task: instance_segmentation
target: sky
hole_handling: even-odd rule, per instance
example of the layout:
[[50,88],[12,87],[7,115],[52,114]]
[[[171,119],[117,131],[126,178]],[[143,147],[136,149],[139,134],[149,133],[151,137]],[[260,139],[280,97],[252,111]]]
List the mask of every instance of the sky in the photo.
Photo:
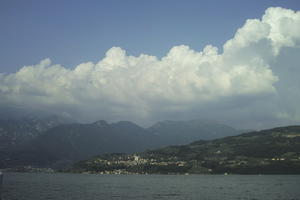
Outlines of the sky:
[[257,129],[294,124],[300,124],[300,82],[298,77],[300,70],[300,2],[296,0],[239,1],[235,0],[219,1],[215,0],[205,1],[183,1],[157,0],[147,1],[129,0],[125,1],[117,0],[103,1],[39,0],[1,0],[0,8],[0,112],[9,108],[13,110],[29,110],[67,116],[83,122],[90,122],[102,119],[110,121],[130,120],[144,126],[160,120],[169,120],[212,119],[235,127]]

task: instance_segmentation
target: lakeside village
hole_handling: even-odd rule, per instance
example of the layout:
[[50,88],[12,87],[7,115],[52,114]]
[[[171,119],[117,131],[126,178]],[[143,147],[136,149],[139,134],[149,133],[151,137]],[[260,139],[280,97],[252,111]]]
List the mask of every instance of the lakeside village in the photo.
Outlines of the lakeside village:
[[[185,175],[194,174],[222,174],[227,175],[232,173],[232,169],[242,168],[246,169],[250,167],[253,169],[265,166],[269,166],[281,164],[287,165],[290,163],[297,163],[300,167],[300,157],[295,156],[287,158],[288,157],[260,158],[248,158],[243,156],[239,156],[232,160],[225,157],[211,157],[201,161],[197,160],[179,160],[177,156],[173,156],[166,158],[160,158],[156,159],[149,157],[146,158],[136,154],[131,155],[118,153],[119,154],[108,154],[99,156],[92,159],[91,160],[81,161],[77,163],[71,168],[60,170],[55,170],[51,168],[39,168],[31,166],[31,165],[12,168],[0,169],[4,172],[17,172],[40,173],[69,172],[73,173],[94,174],[181,174]],[[220,154],[219,150],[216,154]]]
[[[283,156],[285,157],[263,158],[253,158],[242,156],[237,156],[233,158],[224,157],[220,151],[216,151],[214,156],[205,157],[201,160],[195,159],[181,159],[176,156],[166,156],[151,154],[146,154],[142,155],[134,154],[130,155],[126,154],[112,154],[102,155],[86,161],[81,161],[75,164],[72,169],[65,172],[70,172],[94,174],[183,174],[187,175],[192,174],[225,174],[225,175],[233,173],[250,174],[269,173],[281,173],[280,170],[286,171],[290,167],[295,166],[300,166],[300,159],[299,155],[291,154]],[[279,170],[280,171],[274,171],[273,169]]]
[[[148,174],[148,171],[141,170],[148,166],[159,168],[170,168],[170,166],[175,166],[178,168],[182,168],[187,165],[187,161],[177,161],[177,157],[171,157],[167,160],[157,160],[153,158],[143,158],[140,156],[135,154],[131,155],[121,154],[113,154],[109,155],[105,155],[104,158],[100,157],[85,162],[83,167],[81,163],[77,163],[79,168],[77,168],[76,164],[74,170],[78,169],[81,173],[104,174]],[[84,170],[83,172],[79,169],[84,169],[83,168],[89,171]],[[187,175],[189,173],[184,173]]]

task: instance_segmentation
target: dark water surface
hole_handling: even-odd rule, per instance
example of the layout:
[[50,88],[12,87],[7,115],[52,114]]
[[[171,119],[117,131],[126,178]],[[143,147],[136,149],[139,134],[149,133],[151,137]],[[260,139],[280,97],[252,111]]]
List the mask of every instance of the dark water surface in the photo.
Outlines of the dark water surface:
[[300,175],[230,175],[226,176],[222,175],[191,175],[187,176],[181,175],[96,175],[55,173],[51,174],[35,173],[6,173],[4,175],[2,200],[99,200],[120,199],[124,200],[135,199],[170,199],[178,200],[176,199],[218,200],[300,200]]

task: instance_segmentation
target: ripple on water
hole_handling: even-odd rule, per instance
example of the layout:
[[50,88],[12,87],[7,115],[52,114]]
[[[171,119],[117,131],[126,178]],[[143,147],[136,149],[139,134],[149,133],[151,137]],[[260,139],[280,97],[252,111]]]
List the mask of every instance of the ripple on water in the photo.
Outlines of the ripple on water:
[[225,176],[211,175],[213,176],[201,175],[179,176],[153,175],[118,175],[106,175],[102,176],[98,175],[66,174],[61,173],[57,174],[35,174],[9,173],[5,175],[3,191],[3,200],[97,200],[101,199],[124,200],[141,199],[145,200],[156,199],[166,199],[179,200],[186,199],[191,200],[195,199],[208,200],[233,200],[237,199],[246,200],[300,200],[300,175],[288,176],[238,176],[240,175]]

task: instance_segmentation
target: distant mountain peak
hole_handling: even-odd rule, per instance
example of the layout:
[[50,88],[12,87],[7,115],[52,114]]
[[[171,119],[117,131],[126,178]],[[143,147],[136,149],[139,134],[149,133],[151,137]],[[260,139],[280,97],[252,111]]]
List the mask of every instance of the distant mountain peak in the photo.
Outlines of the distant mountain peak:
[[109,124],[104,120],[99,120],[95,122],[92,124],[99,126],[99,127],[108,126]]
[[134,123],[129,121],[123,120],[124,121],[120,121],[112,124],[114,124],[114,125],[129,126],[139,126]]

